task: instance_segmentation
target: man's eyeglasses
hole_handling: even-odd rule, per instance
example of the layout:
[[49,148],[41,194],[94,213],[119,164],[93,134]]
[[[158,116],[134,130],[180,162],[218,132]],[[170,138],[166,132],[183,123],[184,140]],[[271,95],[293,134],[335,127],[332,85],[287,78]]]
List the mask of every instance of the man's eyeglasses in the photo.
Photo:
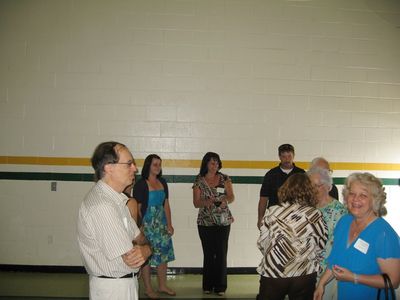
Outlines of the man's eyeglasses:
[[126,165],[129,169],[129,167],[134,166],[136,165],[134,161],[130,161],[126,162],[110,162],[110,164],[121,164]]
[[323,187],[324,185],[324,183],[319,183],[321,184],[313,184],[314,187],[318,189]]

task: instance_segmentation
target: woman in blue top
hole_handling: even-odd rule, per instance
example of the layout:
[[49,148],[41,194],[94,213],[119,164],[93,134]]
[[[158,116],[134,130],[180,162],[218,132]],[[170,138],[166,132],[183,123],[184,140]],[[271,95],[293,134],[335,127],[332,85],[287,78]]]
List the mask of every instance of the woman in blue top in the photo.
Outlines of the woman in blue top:
[[142,272],[145,289],[145,294],[151,299],[159,299],[159,295],[152,289],[151,282],[151,266],[157,267],[157,274],[159,287],[158,291],[174,297],[176,293],[166,285],[166,279],[167,263],[175,259],[171,236],[174,232],[171,219],[171,211],[168,198],[168,186],[166,182],[162,177],[161,159],[157,154],[152,154],[146,157],[141,174],[141,178],[135,185],[133,191],[133,197],[139,202],[139,212],[142,222],[142,226],[145,236],[150,243],[152,248],[152,255],[149,260],[149,263],[142,267]]
[[384,205],[386,201],[386,194],[380,180],[368,173],[353,173],[346,179],[343,194],[349,213],[341,218],[337,224],[334,233],[334,242],[328,261],[328,267],[318,283],[314,296],[315,300],[321,299],[326,284],[334,278],[338,281],[338,300],[350,299],[355,300],[376,299],[377,289],[384,287],[384,281],[380,273],[387,273],[396,289],[399,285],[400,277],[400,238],[390,225],[382,217],[387,213]]

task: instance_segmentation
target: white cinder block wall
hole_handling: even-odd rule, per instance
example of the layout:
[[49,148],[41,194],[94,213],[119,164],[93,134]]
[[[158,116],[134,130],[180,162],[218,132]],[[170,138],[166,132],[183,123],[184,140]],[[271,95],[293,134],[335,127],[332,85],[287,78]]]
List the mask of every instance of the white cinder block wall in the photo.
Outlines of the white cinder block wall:
[[[342,0],[307,1],[221,0],[181,0],[103,1],[45,0],[27,1],[1,0],[0,8],[0,157],[89,157],[98,143],[110,139],[126,143],[136,158],[143,158],[150,153],[157,153],[164,159],[200,159],[206,151],[217,151],[224,160],[277,161],[277,146],[288,141],[296,147],[296,161],[307,162],[316,156],[323,155],[333,162],[366,163],[400,163],[400,8],[396,1]],[[78,207],[92,183],[59,181],[57,192],[50,192],[50,182],[45,180],[0,180],[0,264],[53,265],[82,265],[75,241],[75,223]],[[255,267],[258,263],[256,218],[259,184],[235,184],[236,202],[231,206],[237,222],[232,225],[229,255],[229,267]],[[191,183],[170,184],[174,224],[176,231],[174,242],[177,260],[170,265],[177,267],[197,267],[202,265],[201,248],[196,229],[196,211],[192,205]],[[90,173],[90,167],[34,164],[7,164],[3,158],[0,172],[22,172]],[[388,219],[400,234],[400,185],[387,186],[389,211]],[[229,175],[262,176],[266,169],[223,169]],[[195,175],[198,168],[163,168],[166,175]],[[399,167],[392,171],[371,170],[382,178],[400,178]],[[335,170],[334,177],[346,177],[351,170]]]

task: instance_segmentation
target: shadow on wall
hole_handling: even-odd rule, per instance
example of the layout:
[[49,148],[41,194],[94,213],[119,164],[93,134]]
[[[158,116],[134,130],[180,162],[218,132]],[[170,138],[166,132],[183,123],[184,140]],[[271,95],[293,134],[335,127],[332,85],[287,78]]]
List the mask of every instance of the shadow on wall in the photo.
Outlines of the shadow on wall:
[[393,25],[400,30],[400,1],[396,0],[382,0],[378,1],[374,0],[365,0],[366,5],[375,13],[382,19],[386,22]]

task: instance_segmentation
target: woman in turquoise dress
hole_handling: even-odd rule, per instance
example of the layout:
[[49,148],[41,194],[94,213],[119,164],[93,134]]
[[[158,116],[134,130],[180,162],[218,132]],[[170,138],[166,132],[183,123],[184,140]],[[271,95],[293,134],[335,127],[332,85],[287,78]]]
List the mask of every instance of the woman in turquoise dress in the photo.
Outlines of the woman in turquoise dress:
[[149,260],[148,264],[142,267],[142,273],[146,296],[151,299],[159,299],[159,294],[153,290],[151,283],[151,267],[157,267],[158,288],[158,292],[172,296],[176,295],[175,291],[167,286],[166,271],[167,273],[167,263],[175,259],[172,241],[173,230],[169,200],[168,186],[166,182],[162,177],[161,159],[157,154],[152,154],[146,157],[141,174],[141,178],[135,185],[133,191],[133,197],[139,202],[139,212],[142,222],[142,228],[145,236],[151,245],[152,251],[152,255]]
[[327,267],[316,288],[314,295],[314,300],[322,300],[326,285],[329,281],[335,278],[338,284],[338,300],[344,300],[350,299],[355,300],[376,299],[378,289],[384,288],[385,284],[381,274],[386,273],[389,277],[395,290],[399,285],[400,281],[400,239],[397,233],[383,217],[387,212],[385,207],[386,195],[381,181],[370,173],[353,173],[346,179],[343,190],[343,194],[349,213],[343,216],[338,222],[334,230],[334,239],[331,252],[327,260]]

